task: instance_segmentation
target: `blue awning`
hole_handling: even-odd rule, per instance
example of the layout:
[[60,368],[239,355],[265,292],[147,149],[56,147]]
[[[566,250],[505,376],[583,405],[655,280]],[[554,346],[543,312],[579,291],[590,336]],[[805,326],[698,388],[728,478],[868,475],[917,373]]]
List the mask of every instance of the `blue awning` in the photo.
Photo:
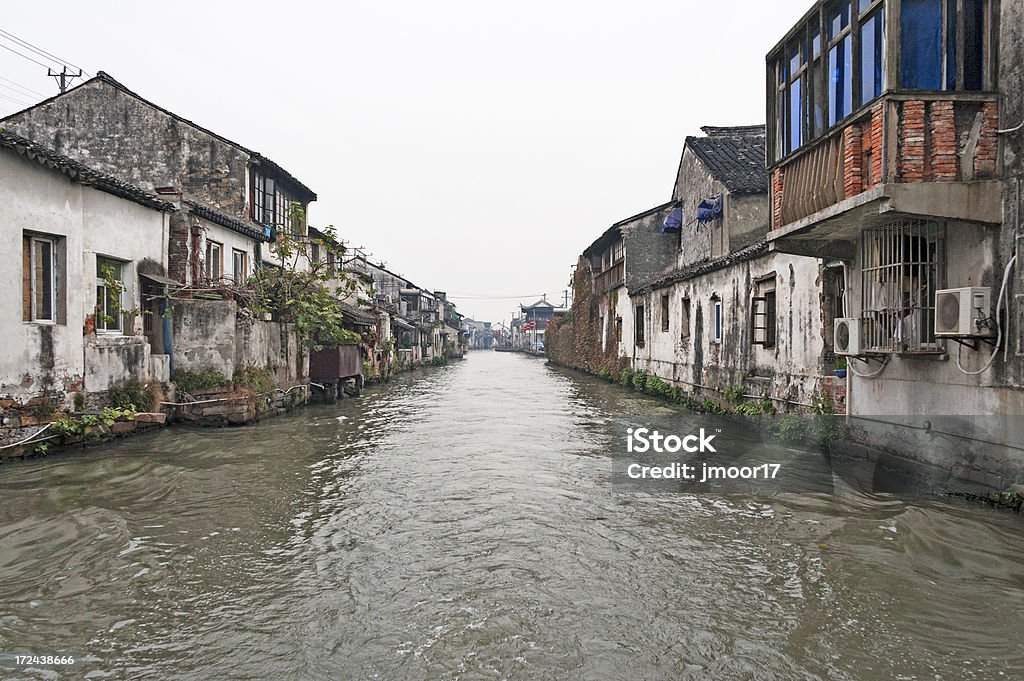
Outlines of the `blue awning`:
[[666,218],[663,223],[662,230],[663,233],[674,232],[680,231],[682,226],[682,208],[676,206]]

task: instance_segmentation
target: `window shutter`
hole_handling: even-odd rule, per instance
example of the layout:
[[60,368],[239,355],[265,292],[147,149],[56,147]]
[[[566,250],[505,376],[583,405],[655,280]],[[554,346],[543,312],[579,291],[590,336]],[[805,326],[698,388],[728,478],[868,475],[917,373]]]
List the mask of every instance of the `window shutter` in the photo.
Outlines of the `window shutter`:
[[768,340],[768,318],[767,299],[764,297],[756,297],[752,299],[752,323],[753,333],[752,344],[757,345],[765,346]]

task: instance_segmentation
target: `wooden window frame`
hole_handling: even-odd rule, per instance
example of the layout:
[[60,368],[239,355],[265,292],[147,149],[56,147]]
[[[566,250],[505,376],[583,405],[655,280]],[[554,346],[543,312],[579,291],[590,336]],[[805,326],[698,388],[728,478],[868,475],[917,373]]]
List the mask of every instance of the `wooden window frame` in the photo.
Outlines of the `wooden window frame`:
[[[223,260],[224,248],[224,244],[207,238],[205,246],[205,252],[206,260],[204,264],[204,268],[207,281],[212,283],[222,281],[224,274]],[[211,256],[213,249],[216,249],[218,253],[218,269],[215,277],[212,267],[213,259]]]
[[667,293],[661,295],[661,311],[662,315],[661,324],[661,332],[670,332],[670,297]]
[[[245,283],[248,278],[248,253],[242,249],[232,248],[232,279],[236,285],[241,285]],[[240,256],[241,264],[241,277],[239,277],[239,272],[235,269],[236,256]]]
[[751,301],[751,344],[767,349],[776,347],[778,334],[777,319],[777,295],[776,278],[772,276],[758,282],[759,295],[754,296]]
[[[59,238],[40,234],[23,234],[23,247],[28,249],[27,258],[23,257],[23,263],[27,266],[28,302],[27,309],[23,309],[23,321],[39,324],[59,324],[59,259],[58,252]],[[39,293],[36,272],[38,267],[37,244],[44,244],[49,247],[50,272],[48,282],[50,290],[49,313],[48,317],[39,316]]]
[[[96,286],[97,292],[95,310],[95,329],[98,334],[123,335],[125,331],[125,326],[123,316],[125,303],[124,298],[127,291],[125,287],[125,273],[124,269],[127,262],[119,259],[97,254],[96,259]],[[100,269],[104,265],[116,268],[117,277],[114,279],[121,284],[122,288],[118,296],[118,305],[119,309],[113,314],[105,307],[109,298],[106,279],[101,276]],[[113,321],[107,321],[108,317]],[[102,304],[102,315],[100,310]]]

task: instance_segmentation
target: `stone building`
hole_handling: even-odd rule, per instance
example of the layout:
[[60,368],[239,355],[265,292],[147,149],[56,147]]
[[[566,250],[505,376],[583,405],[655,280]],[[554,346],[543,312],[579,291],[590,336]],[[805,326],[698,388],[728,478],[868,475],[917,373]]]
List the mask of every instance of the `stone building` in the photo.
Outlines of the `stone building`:
[[70,407],[75,394],[91,395],[128,379],[168,381],[170,360],[161,347],[160,311],[167,261],[166,238],[174,205],[149,192],[9,132],[0,132],[0,229],[5,244],[20,245],[21,258],[2,270],[1,280],[9,292],[20,289],[21,294],[0,297],[0,321],[4,341],[0,350],[0,396],[23,403],[34,398],[46,398],[56,407]]
[[672,246],[676,267],[629,289],[633,326],[633,368],[661,377],[675,387],[715,400],[733,388],[753,397],[769,397],[780,408],[806,407],[824,390],[833,390],[831,355],[823,328],[832,326],[825,294],[836,276],[833,269],[825,269],[819,259],[771,252],[764,239],[768,229],[768,183],[765,165],[765,126],[704,127],[705,136],[686,138],[673,191],[674,220],[665,227],[674,230],[678,240]]
[[267,244],[278,230],[305,231],[305,222],[291,220],[293,204],[305,210],[317,195],[282,167],[266,157],[151,102],[103,72],[66,92],[0,120],[3,128],[34,140],[43,140],[57,152],[152,192],[161,187],[170,197],[179,193],[189,210],[180,214],[172,226],[169,241],[168,275],[183,284],[194,280],[230,278],[243,269],[251,271],[261,260],[274,258]]
[[[768,162],[771,181],[772,230],[767,239],[773,250],[839,261],[845,279],[835,329],[837,351],[850,357],[848,409],[865,423],[900,422],[929,435],[929,444],[899,448],[919,456],[942,459],[942,450],[954,452],[947,461],[980,469],[1007,455],[1020,468],[1021,452],[979,453],[980,443],[1020,442],[1022,433],[1004,424],[957,419],[969,415],[1024,415],[1024,276],[1019,262],[1024,103],[1020,94],[1024,85],[1024,0],[970,0],[817,2],[768,54]],[[892,431],[880,426],[876,443],[893,440]],[[970,433],[968,449],[957,436]],[[941,427],[938,418],[954,417]]]

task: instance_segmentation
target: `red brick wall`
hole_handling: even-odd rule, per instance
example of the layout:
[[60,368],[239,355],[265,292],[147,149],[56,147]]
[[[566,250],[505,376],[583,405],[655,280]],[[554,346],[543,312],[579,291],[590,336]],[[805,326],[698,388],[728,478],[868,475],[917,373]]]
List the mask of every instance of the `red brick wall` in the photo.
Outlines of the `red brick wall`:
[[903,102],[899,125],[899,151],[898,180],[906,182],[919,182],[925,180],[925,122],[926,114],[924,102],[918,101]]
[[850,125],[843,130],[842,137],[843,169],[843,178],[844,194],[847,199],[862,192],[864,188],[863,167],[862,130],[859,124]]
[[928,105],[928,133],[929,162],[926,174],[927,179],[938,181],[954,181],[958,179],[958,167],[957,138],[954,114],[954,105],[952,101],[935,101]]
[[868,166],[868,174],[865,180],[865,190],[883,182],[882,174],[884,150],[884,102],[879,102],[872,110],[868,142],[865,146],[865,152],[870,151],[870,166]]

